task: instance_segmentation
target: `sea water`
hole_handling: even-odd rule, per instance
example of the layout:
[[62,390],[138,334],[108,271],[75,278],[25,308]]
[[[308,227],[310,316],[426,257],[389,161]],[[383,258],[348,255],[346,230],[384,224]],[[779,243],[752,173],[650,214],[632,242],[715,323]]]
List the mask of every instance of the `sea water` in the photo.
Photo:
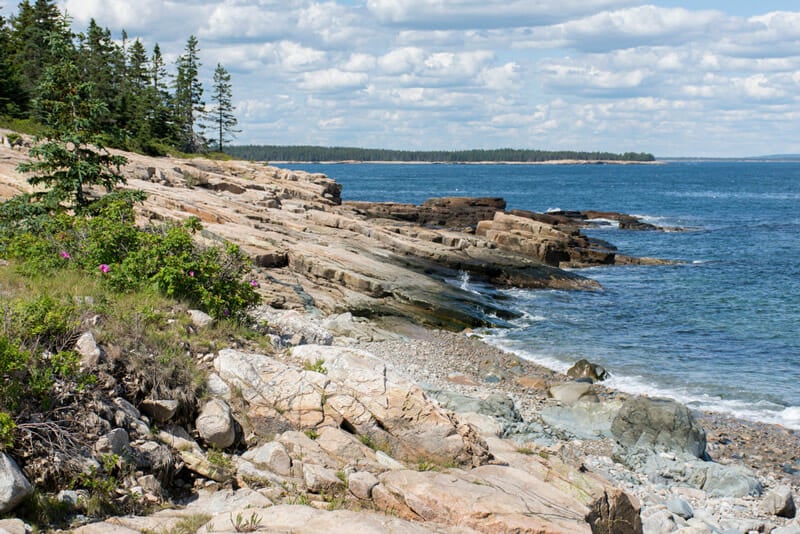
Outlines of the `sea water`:
[[[523,314],[513,328],[487,331],[487,341],[554,369],[563,370],[582,357],[603,365],[611,374],[610,385],[624,391],[672,397],[699,409],[708,409],[800,429],[800,163],[708,162],[683,162],[658,165],[427,165],[423,164],[291,165],[287,167],[325,173],[343,185],[342,199],[419,203],[433,196],[481,196],[505,198],[509,207],[543,212],[551,209],[615,211],[634,214],[656,225],[685,228],[682,232],[621,231],[613,223],[585,233],[614,243],[624,255],[662,257],[680,262],[674,265],[598,267],[576,271],[603,284],[600,292],[505,289],[510,299],[504,302]],[[480,289],[464,277],[453,282],[471,290]]]

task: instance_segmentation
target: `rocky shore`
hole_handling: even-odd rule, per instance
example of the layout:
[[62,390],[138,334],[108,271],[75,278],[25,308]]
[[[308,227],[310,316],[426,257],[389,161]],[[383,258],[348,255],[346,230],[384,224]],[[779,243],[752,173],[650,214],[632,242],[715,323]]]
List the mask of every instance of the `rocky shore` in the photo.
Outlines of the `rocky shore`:
[[[501,325],[509,315],[497,295],[474,295],[447,281],[462,273],[494,285],[592,290],[598,285],[562,268],[587,265],[656,264],[663,260],[619,256],[611,245],[586,238],[580,228],[607,218],[636,230],[677,230],[647,227],[622,214],[575,212],[544,214],[506,212],[503,199],[433,199],[420,206],[341,202],[339,185],[322,175],[288,171],[251,163],[147,158],[129,154],[128,184],[149,194],[140,211],[142,221],[178,220],[193,215],[204,221],[203,239],[238,242],[253,259],[264,303],[251,316],[271,348],[238,343],[190,353],[205,376],[207,397],[126,398],[111,369],[126,364],[111,346],[95,342],[95,326],[88,322],[75,348],[104,384],[87,410],[81,440],[89,447],[75,454],[88,470],[111,457],[125,466],[115,499],[151,503],[154,514],[111,517],[91,524],[81,513],[89,496],[66,486],[53,496],[73,518],[72,533],[114,532],[409,532],[800,533],[794,505],[800,482],[800,439],[788,429],[693,412],[669,400],[632,397],[601,386],[606,370],[581,361],[564,376],[486,344],[477,333],[482,326]],[[31,531],[14,513],[43,471],[0,451],[0,533]],[[0,191],[5,197],[28,188],[14,166],[27,157],[25,148],[0,144]],[[213,324],[201,311],[190,311],[191,332],[200,333]],[[66,459],[53,451],[53,466]]]

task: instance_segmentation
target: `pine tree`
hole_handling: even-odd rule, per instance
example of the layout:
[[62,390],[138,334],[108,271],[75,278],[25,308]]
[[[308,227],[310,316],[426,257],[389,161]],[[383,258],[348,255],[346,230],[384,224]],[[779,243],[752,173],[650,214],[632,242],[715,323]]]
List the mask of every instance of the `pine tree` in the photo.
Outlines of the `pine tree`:
[[37,96],[36,89],[47,65],[51,63],[54,59],[47,43],[48,36],[55,31],[66,37],[67,29],[60,24],[61,14],[54,2],[47,0],[37,0],[33,6],[29,0],[24,0],[19,4],[17,16],[11,19],[10,46],[10,55],[11,63],[16,70],[20,93],[17,98],[21,108],[28,109],[33,99]]
[[211,100],[215,104],[209,116],[214,126],[217,144],[217,148],[220,152],[224,152],[224,143],[230,141],[235,134],[240,132],[235,129],[238,123],[233,113],[231,76],[221,64],[218,63],[214,73]]
[[203,87],[199,80],[199,69],[201,65],[199,61],[199,42],[193,34],[187,41],[184,53],[177,59],[177,72],[174,85],[175,115],[179,132],[182,148],[188,152],[198,152],[203,142],[198,140],[195,130],[197,119],[203,117],[205,113],[205,104],[202,99]]
[[124,157],[111,155],[104,147],[102,132],[97,129],[97,118],[108,112],[105,103],[95,97],[95,92],[91,83],[81,79],[78,54],[70,36],[68,20],[62,19],[59,29],[46,36],[46,44],[51,57],[58,59],[46,67],[36,90],[38,95],[34,103],[36,111],[46,128],[46,135],[31,149],[30,154],[35,160],[18,166],[19,171],[33,174],[28,180],[32,186],[42,185],[49,189],[37,195],[54,209],[66,202],[66,207],[79,209],[91,204],[86,187],[101,185],[109,192],[116,185],[124,182],[118,167],[126,162]]
[[175,128],[175,120],[172,105],[174,101],[168,90],[168,75],[165,62],[158,43],[155,43],[150,60],[150,89],[148,93],[148,105],[150,109],[149,120],[149,130],[152,138],[171,144],[177,144],[178,140]]

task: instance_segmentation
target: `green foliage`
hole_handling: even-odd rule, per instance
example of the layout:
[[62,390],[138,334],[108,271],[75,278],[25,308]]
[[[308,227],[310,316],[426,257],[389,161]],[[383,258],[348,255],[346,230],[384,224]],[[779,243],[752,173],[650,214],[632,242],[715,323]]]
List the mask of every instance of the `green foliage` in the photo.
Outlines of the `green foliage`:
[[12,448],[14,443],[14,436],[16,425],[10,414],[4,412],[0,412],[0,451]]
[[320,358],[314,362],[308,361],[303,361],[303,368],[304,370],[317,372],[323,374],[327,374],[327,370],[324,365],[325,361]]
[[246,520],[243,516],[241,512],[236,515],[235,519],[231,514],[230,520],[233,527],[236,532],[254,532],[258,530],[262,521],[262,518],[254,512]]
[[237,246],[230,244],[223,246],[199,246],[192,237],[201,227],[198,218],[190,218],[181,225],[171,224],[142,230],[135,226],[133,203],[139,196],[119,193],[107,196],[91,204],[77,216],[60,213],[50,216],[46,207],[27,198],[16,198],[0,206],[0,252],[19,261],[19,270],[30,276],[48,276],[63,269],[75,268],[100,277],[113,290],[122,292],[153,288],[168,297],[176,298],[203,309],[216,318],[241,318],[247,309],[259,300],[254,283],[244,278],[250,272],[250,262]]
[[389,161],[457,163],[491,161],[531,163],[558,160],[571,160],[586,161],[595,160],[648,162],[656,160],[652,154],[627,152],[622,154],[603,152],[561,151],[549,151],[505,148],[488,150],[442,151],[408,151],[343,147],[296,146],[256,145],[229,146],[225,151],[238,158],[259,161],[304,161],[308,162],[323,161]]
[[19,172],[32,174],[28,180],[30,184],[47,188],[42,195],[57,203],[66,203],[67,207],[81,208],[89,204],[86,188],[99,184],[109,192],[117,185],[125,182],[119,173],[119,167],[127,161],[124,157],[110,154],[104,148],[104,138],[98,124],[100,118],[108,109],[105,103],[94,96],[94,85],[81,79],[81,67],[77,61],[73,45],[63,31],[50,33],[45,37],[49,52],[56,60],[46,66],[37,89],[38,95],[34,102],[34,107],[46,127],[44,140],[36,144],[29,153],[35,160],[18,165]]
[[211,99],[214,105],[208,117],[210,121],[214,131],[216,139],[216,149],[220,152],[224,152],[224,144],[230,141],[232,136],[239,131],[236,128],[238,121],[233,113],[231,76],[228,72],[222,65],[218,63],[214,73]]
[[316,440],[319,436],[319,433],[314,429],[308,429],[304,431],[304,432],[307,437],[312,440]]

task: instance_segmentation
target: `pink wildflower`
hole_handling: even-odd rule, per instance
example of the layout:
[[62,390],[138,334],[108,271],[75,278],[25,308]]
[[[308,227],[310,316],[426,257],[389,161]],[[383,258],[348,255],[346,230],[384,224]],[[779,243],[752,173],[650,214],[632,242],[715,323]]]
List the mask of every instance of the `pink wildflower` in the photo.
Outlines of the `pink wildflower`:
[[256,280],[254,279],[250,281],[250,285],[255,288],[255,287],[259,287],[259,282]]
[[110,269],[110,267],[106,264],[102,264],[99,266],[99,270],[104,273],[108,273]]
[[190,277],[194,277],[195,275],[194,271],[189,271],[188,274]]
[[70,259],[70,254],[66,251],[62,251],[59,253],[62,258],[66,259]]

